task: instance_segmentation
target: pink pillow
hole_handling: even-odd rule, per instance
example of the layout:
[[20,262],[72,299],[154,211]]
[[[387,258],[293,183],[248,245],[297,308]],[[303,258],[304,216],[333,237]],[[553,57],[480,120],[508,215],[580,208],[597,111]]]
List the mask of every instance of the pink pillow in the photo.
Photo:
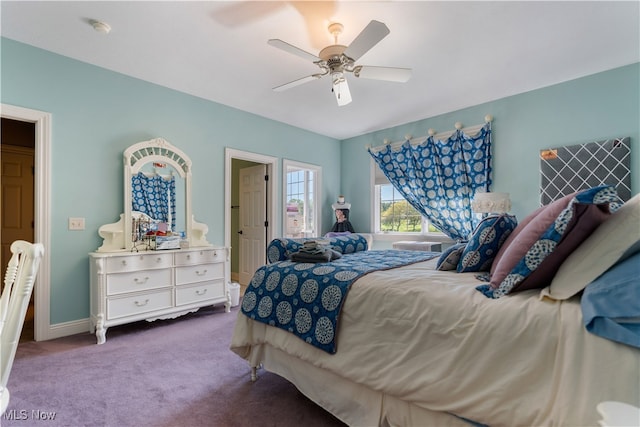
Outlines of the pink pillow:
[[[517,283],[509,292],[519,291],[547,286],[562,263],[571,253],[588,235],[610,216],[608,203],[597,204],[575,203],[572,205],[573,213],[560,241],[548,256],[524,278]],[[534,244],[541,244],[538,241],[570,203],[577,193],[574,193],[543,207],[532,214],[533,218],[525,217],[525,225],[519,230],[514,230],[515,238],[510,242],[506,242],[504,246],[510,243],[499,261],[494,263],[495,267],[491,276],[490,285],[492,289],[497,289],[508,275],[513,274],[514,267],[529,254]]]
[[492,264],[490,271],[491,276],[493,276],[500,261],[511,244],[517,237],[537,215],[545,209],[548,205],[546,206],[542,206],[530,214],[521,221],[512,232],[505,241],[500,248]]

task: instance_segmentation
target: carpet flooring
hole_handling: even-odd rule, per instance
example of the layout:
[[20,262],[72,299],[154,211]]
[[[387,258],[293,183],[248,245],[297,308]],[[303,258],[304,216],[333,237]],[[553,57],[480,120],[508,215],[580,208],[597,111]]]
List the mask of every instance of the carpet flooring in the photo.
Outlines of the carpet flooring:
[[1,427],[59,426],[86,427],[168,427],[233,426],[282,427],[294,426],[345,427],[343,423],[308,399],[286,380],[263,370],[257,382],[250,383],[248,364],[228,349],[239,307],[233,308],[231,313],[225,313],[223,307],[217,306],[175,319],[152,322],[138,322],[108,329],[106,344],[96,345],[95,335],[87,333],[48,341],[20,343],[8,385],[11,395],[9,406],[0,419]]

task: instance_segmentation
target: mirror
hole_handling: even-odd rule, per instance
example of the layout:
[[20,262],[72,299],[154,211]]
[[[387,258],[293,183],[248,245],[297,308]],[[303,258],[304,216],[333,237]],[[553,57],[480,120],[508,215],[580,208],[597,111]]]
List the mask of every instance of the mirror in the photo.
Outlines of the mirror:
[[[151,222],[157,231],[159,226],[162,233],[180,233],[191,247],[211,246],[206,240],[207,226],[194,220],[191,209],[191,160],[186,154],[162,138],[158,138],[135,144],[125,150],[124,155],[124,201],[125,211],[118,222],[100,227],[99,234],[105,241],[97,251],[137,250],[137,243],[140,239],[138,222],[142,217],[147,223]],[[148,231],[148,225],[143,228]]]
[[149,217],[149,219],[157,224],[162,224],[161,232],[183,233],[186,229],[185,218],[183,214],[185,210],[185,181],[173,167],[167,163],[154,162],[145,164],[139,172],[131,176],[132,204],[131,208],[134,213],[139,212]]
[[[133,247],[141,238],[133,222],[139,212],[151,218],[154,222],[166,224],[163,228],[163,232],[184,232],[185,238],[189,238],[189,227],[185,219],[190,218],[191,203],[190,199],[191,177],[191,161],[188,156],[165,140],[160,138],[135,144],[124,151],[125,221],[125,241],[129,235]],[[181,212],[175,208],[178,200],[185,205]],[[176,191],[180,187],[183,198],[177,197]],[[177,219],[183,224],[182,228],[176,228]],[[176,180],[182,181],[182,186],[178,185]]]

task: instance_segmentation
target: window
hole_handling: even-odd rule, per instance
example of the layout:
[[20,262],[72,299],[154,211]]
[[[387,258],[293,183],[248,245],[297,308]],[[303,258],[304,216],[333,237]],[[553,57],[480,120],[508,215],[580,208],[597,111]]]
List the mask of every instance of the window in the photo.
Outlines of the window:
[[283,160],[284,180],[284,217],[283,221],[284,236],[289,238],[310,237],[316,236],[320,229],[320,220],[318,207],[319,193],[319,186],[321,182],[321,168],[313,165]]
[[403,196],[390,184],[379,184],[375,186],[375,228],[376,232],[389,233],[406,233],[425,234],[430,233],[443,234],[405,200]]
[[373,180],[373,199],[374,222],[373,226],[376,233],[386,233],[391,234],[398,233],[402,233],[414,235],[431,235],[446,236],[442,232],[432,225],[428,219],[424,217],[404,199],[404,197],[390,183],[373,159],[371,159],[371,173]]

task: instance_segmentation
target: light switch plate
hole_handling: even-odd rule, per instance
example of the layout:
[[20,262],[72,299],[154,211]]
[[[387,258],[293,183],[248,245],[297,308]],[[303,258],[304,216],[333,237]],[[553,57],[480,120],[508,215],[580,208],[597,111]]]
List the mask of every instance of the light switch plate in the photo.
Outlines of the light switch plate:
[[70,216],[68,226],[69,230],[84,230],[85,228],[85,218],[71,217]]

